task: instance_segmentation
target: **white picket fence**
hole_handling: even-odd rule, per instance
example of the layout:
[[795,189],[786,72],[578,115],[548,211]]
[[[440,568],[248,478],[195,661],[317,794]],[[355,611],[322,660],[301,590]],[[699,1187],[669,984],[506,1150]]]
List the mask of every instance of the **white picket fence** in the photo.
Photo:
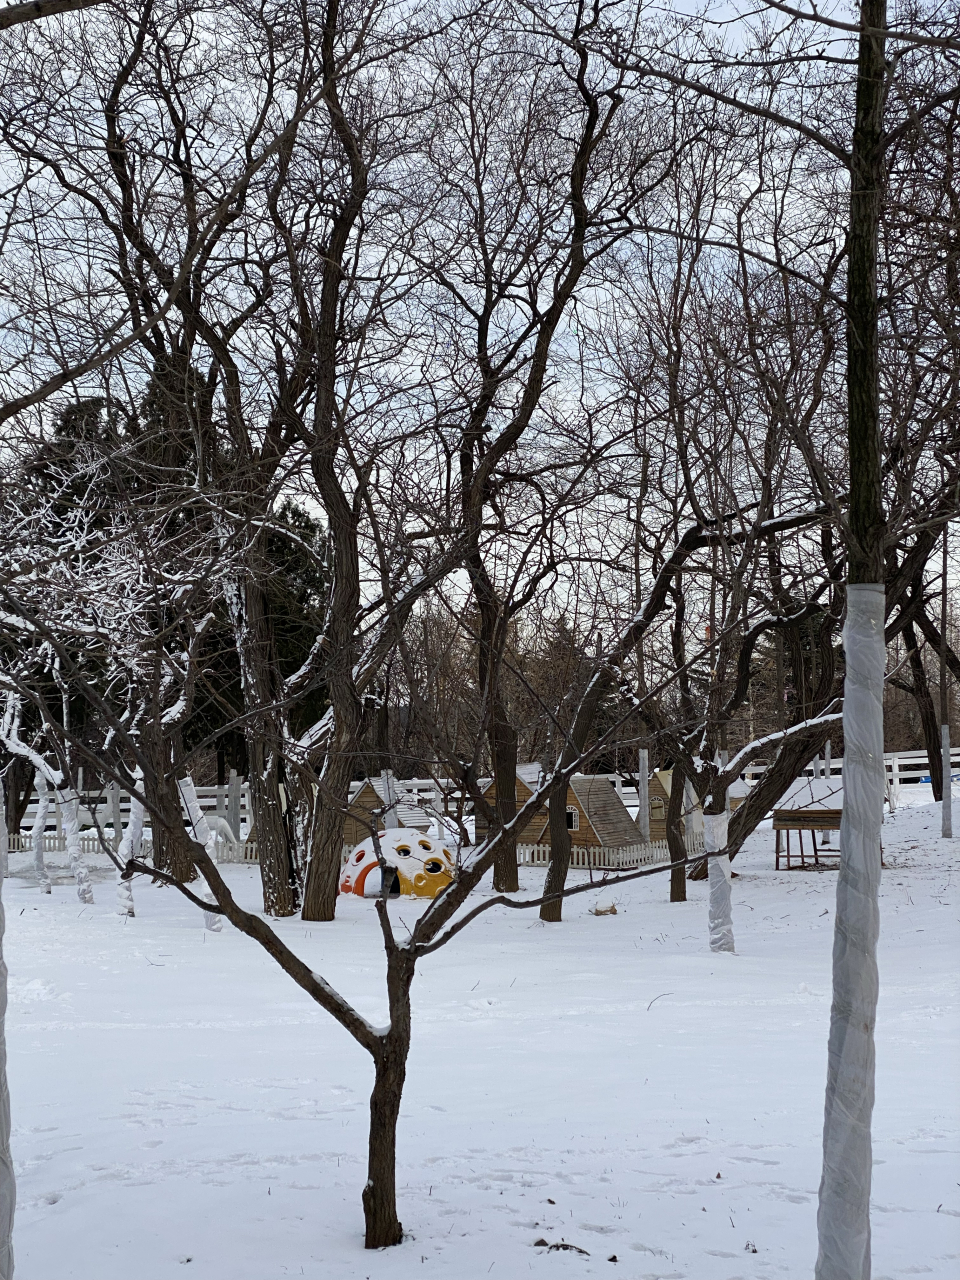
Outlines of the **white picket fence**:
[[[929,763],[926,750],[885,753],[884,759],[888,783],[897,789],[902,783],[914,784],[929,776]],[[816,763],[810,763],[800,777],[826,776],[824,762],[821,757]],[[951,772],[955,781],[960,774],[960,744],[951,748]],[[743,776],[749,779],[758,778],[768,768],[765,763],[757,763],[747,767]],[[831,760],[830,776],[842,774],[843,757]]]
[[[255,839],[249,838],[253,828],[249,785],[233,775],[228,785],[196,787],[201,809],[224,819],[239,838],[235,843],[218,837],[217,862],[258,863],[259,856]],[[666,842],[653,842],[647,845],[637,844],[618,849],[573,847],[571,867],[599,869],[631,869],[670,860]],[[101,793],[83,792],[80,813],[81,826],[86,828],[80,837],[83,856],[94,856],[104,850],[95,826],[99,825],[114,848],[120,841],[112,826],[113,804],[109,789]],[[886,753],[887,795],[891,810],[898,806],[902,785],[913,785],[929,775],[929,762],[925,751]],[[64,854],[67,848],[54,792],[43,842],[44,853]],[[24,818],[20,834],[10,836],[10,852],[25,852],[32,849],[29,832],[38,804],[33,796]],[[550,859],[550,845],[519,845],[518,862],[525,866],[546,866]],[[627,787],[617,775],[606,775],[626,804],[636,806],[636,789]],[[951,750],[951,775],[955,783],[960,779],[960,744]],[[129,819],[130,798],[126,792],[119,792],[119,814],[122,825]],[[805,777],[826,776],[822,758],[803,772]],[[756,763],[743,772],[746,779],[757,780],[767,766]],[[150,824],[147,818],[143,855],[146,860],[151,856]],[[690,853],[702,850],[702,836],[691,833]],[[842,758],[831,761],[830,776],[842,775]],[[344,846],[344,860],[351,850]]]
[[[239,838],[235,843],[220,839],[217,843],[232,850],[224,861],[257,861],[256,844],[247,838],[252,829],[252,813],[249,785],[234,776],[229,785],[196,787],[200,809],[206,814],[214,814],[224,819]],[[82,790],[79,817],[82,830],[81,847],[86,856],[103,850],[97,830],[98,825],[105,833],[107,841],[116,849],[120,836],[114,829],[113,819],[115,810],[112,792],[107,787],[101,794]],[[57,797],[54,791],[50,797],[50,806],[44,838],[44,851],[52,853],[64,852],[66,847]],[[38,808],[35,794],[31,799],[22,822],[20,836],[11,836],[11,852],[31,848],[30,830]],[[117,802],[121,827],[129,821],[130,795],[120,790]],[[150,820],[147,814],[145,821],[145,846],[150,844]],[[244,852],[244,845],[251,845],[250,849]]]
[[[87,831],[80,836],[80,849],[85,858],[104,852],[99,836],[94,832]],[[42,846],[44,854],[66,854],[65,836],[49,833],[42,837]],[[22,833],[8,836],[8,852],[33,852],[33,846],[30,833]],[[152,854],[152,843],[145,839],[143,856],[148,859]],[[107,844],[111,844],[108,837]]]
[[[659,864],[671,860],[666,841],[654,841],[615,848],[574,846],[571,850],[570,867],[575,868],[605,870],[633,870],[645,865]],[[522,844],[517,846],[517,857],[519,866],[546,866],[551,860],[551,846],[547,844]],[[702,851],[702,840],[693,837],[688,844],[688,853],[698,853]]]
[[[217,840],[216,861],[220,863],[259,863],[259,854],[256,840],[247,840],[237,844],[230,844],[225,841]],[[341,865],[345,865],[353,851],[354,846],[347,844],[343,844],[341,854]]]

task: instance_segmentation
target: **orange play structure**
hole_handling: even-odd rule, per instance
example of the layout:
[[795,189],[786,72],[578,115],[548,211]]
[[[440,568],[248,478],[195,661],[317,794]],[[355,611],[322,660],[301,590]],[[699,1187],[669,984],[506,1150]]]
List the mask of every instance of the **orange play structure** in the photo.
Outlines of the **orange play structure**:
[[[382,857],[394,874],[389,896],[406,895],[432,899],[455,878],[456,871],[455,855],[438,840],[413,829],[399,828],[378,833]],[[343,869],[340,881],[340,892],[372,897],[378,896],[381,886],[380,870],[372,837],[367,837],[353,849]]]

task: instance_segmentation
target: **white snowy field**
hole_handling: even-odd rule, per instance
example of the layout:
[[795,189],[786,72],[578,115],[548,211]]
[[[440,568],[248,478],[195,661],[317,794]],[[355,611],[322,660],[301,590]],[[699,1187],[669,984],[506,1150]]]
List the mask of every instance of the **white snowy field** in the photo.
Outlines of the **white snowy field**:
[[[414,1040],[399,1136],[399,1202],[407,1238],[401,1247],[371,1254],[361,1248],[367,1101],[372,1072],[365,1054],[258,949],[227,925],[219,936],[203,932],[200,915],[172,890],[136,883],[136,920],[113,915],[113,885],[99,882],[95,907],[82,909],[66,876],[42,899],[24,867],[5,886],[11,992],[8,1037],[19,1202],[16,1231],[17,1280],[273,1280],[300,1276],[338,1280],[469,1280],[608,1275],[630,1280],[812,1277],[836,873],[773,870],[773,834],[766,829],[737,861],[734,895],[738,956],[712,956],[707,948],[705,884],[691,884],[687,904],[669,905],[665,875],[571,900],[563,925],[542,926],[533,914],[495,910],[422,965],[415,986]],[[874,1278],[960,1276],[960,1166],[957,968],[959,927],[956,843],[940,841],[938,806],[904,807],[885,826],[874,1182]],[[331,926],[282,921],[277,927],[299,953],[378,1022],[384,1019],[381,954],[372,903],[351,899]],[[244,904],[257,904],[258,870],[233,866],[228,878]],[[585,1253],[535,1247],[540,1240],[573,1244]],[[417,908],[406,900],[390,910],[409,921]],[[616,916],[588,914],[614,899]]]

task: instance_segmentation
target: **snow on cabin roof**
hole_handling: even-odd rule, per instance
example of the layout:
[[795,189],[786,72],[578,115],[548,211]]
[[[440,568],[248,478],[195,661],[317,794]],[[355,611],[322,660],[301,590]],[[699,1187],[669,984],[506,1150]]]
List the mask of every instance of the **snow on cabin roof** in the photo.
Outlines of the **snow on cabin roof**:
[[[422,780],[414,780],[415,786],[402,780],[393,779],[397,798],[396,814],[401,826],[428,830],[432,822],[432,816],[417,804],[417,799],[422,799],[432,805],[434,798],[433,789],[428,792]],[[385,788],[382,777],[377,776],[360,783],[355,794],[351,796],[351,802],[359,795],[365,785],[369,784],[383,803],[386,799]]]
[[582,807],[603,847],[616,848],[638,843],[639,837],[638,829],[609,778],[603,775],[575,775],[570,779],[569,786]]
[[[541,782],[543,771],[540,763],[526,763],[517,766],[516,777],[530,790],[534,792]],[[481,792],[485,792],[494,784],[494,779],[491,775],[477,779],[478,786]]]
[[794,781],[780,799],[775,802],[774,808],[795,810],[838,809],[843,808],[843,793],[842,778],[837,776],[830,778],[800,778]]

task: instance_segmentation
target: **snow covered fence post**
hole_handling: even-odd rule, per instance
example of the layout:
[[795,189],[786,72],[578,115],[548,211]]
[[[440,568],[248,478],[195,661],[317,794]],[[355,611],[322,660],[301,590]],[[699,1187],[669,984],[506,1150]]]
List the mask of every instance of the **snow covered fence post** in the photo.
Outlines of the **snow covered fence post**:
[[709,935],[710,949],[715,952],[735,952],[732,916],[732,869],[728,855],[712,856],[727,847],[728,814],[725,810],[719,813],[704,812],[704,851],[707,855],[709,888]]
[[649,754],[647,749],[641,748],[638,753],[638,807],[637,822],[641,844],[650,844],[649,784]]
[[[201,809],[192,776],[188,773],[178,784],[193,832],[193,839],[203,845],[212,862],[216,862],[216,836],[211,830]],[[204,911],[204,926],[208,931],[219,932],[222,928],[222,920],[218,913],[211,911]]]
[[833,957],[833,998],[830,1024],[823,1146],[823,1165],[818,1214],[819,1251],[815,1280],[870,1280],[870,1231],[869,1208],[872,1166],[871,1121],[874,1098],[875,1056],[874,1033],[878,992],[876,950],[879,931],[880,836],[885,782],[882,705],[885,659],[885,593],[882,584],[848,584],[844,648],[846,654],[843,781],[844,789]]
[[[5,918],[2,900],[3,881],[0,877],[0,1280],[12,1280],[14,1269],[12,1235],[16,1198],[16,1188],[10,1148],[11,1125],[10,1104],[6,1065],[5,1020],[7,1005],[8,974],[3,953],[3,941],[5,929]],[[0,777],[0,870],[5,876],[7,866],[8,844],[4,787]]]
[[50,805],[50,794],[49,785],[43,771],[38,769],[35,773],[35,783],[38,799],[38,807],[31,830],[31,843],[36,874],[40,891],[47,894],[51,894],[51,881],[45,865],[43,843]]

